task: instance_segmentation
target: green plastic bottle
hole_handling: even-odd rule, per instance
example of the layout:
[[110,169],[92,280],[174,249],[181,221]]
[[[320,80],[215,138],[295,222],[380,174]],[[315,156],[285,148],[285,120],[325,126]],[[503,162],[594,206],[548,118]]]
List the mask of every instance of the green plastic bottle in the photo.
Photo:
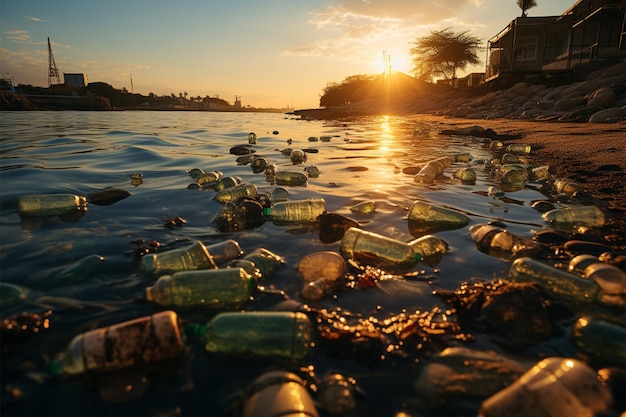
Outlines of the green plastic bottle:
[[214,197],[215,200],[221,203],[233,202],[237,200],[242,197],[250,197],[254,198],[258,196],[258,191],[256,185],[251,183],[241,183],[233,187],[226,188],[216,193]]
[[73,211],[82,211],[86,210],[87,202],[87,198],[83,196],[79,196],[71,194],[41,194],[37,195],[29,195],[21,196],[18,200],[18,210],[21,215],[39,217],[61,215]]
[[408,218],[409,224],[409,228],[412,234],[423,234],[432,233],[438,231],[459,229],[467,225],[470,221],[469,217],[457,211],[432,205],[421,201],[414,201],[409,209]]
[[624,365],[626,362],[626,329],[622,326],[596,318],[587,316],[579,318],[573,327],[571,333],[572,339],[581,351],[585,354],[602,361],[607,361],[615,365]]
[[77,335],[70,343],[61,358],[54,359],[49,366],[49,370],[53,375],[68,374],[79,374],[91,371],[112,371],[137,365],[157,362],[180,356],[184,353],[185,347],[179,327],[177,314],[172,311],[163,311],[150,316],[143,317],[106,327],[96,329]]
[[294,223],[313,223],[317,221],[318,217],[326,212],[326,206],[325,199],[312,199],[280,202],[273,204],[271,208],[264,208],[263,214],[270,217],[273,223],[277,225],[282,225]]
[[351,226],[344,234],[340,249],[343,256],[348,259],[354,259],[365,264],[390,268],[411,268],[422,258],[421,254],[415,252],[412,246],[407,243],[371,232],[362,230]]
[[217,266],[212,256],[202,242],[198,241],[189,246],[184,248],[176,249],[156,254],[147,254],[142,257],[139,268],[141,272],[147,273],[158,274],[172,273],[180,271],[206,269],[216,269]]
[[279,171],[275,173],[274,179],[277,185],[285,185],[298,186],[307,185],[308,177],[306,173],[301,171]]
[[575,225],[596,226],[603,226],[607,220],[606,216],[602,210],[596,206],[571,206],[573,207],[560,208],[548,211],[542,215],[543,219],[556,229],[571,230]]
[[186,333],[191,339],[200,340],[207,352],[239,356],[246,355],[265,357],[274,357],[300,361],[308,356],[312,340],[312,326],[310,320],[303,312],[289,312],[245,311],[243,312],[228,312],[220,313],[205,325],[199,324],[189,324],[186,328]]
[[284,259],[281,257],[264,248],[257,248],[240,259],[234,259],[229,262],[228,267],[231,268],[242,268],[249,274],[259,279],[267,278],[269,276],[275,271],[277,267],[285,263]]
[[242,268],[224,268],[218,269],[191,271],[184,271],[160,277],[152,286],[146,288],[145,293],[146,299],[164,307],[186,307],[203,306],[208,308],[222,310],[235,309],[241,306],[252,297],[256,290],[257,286],[256,278],[250,275]]

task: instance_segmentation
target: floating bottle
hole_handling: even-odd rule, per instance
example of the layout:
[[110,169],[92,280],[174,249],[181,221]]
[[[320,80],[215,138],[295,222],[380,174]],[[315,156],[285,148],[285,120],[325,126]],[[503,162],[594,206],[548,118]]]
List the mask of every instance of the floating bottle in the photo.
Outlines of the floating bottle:
[[325,199],[308,199],[306,200],[286,201],[273,204],[272,207],[264,209],[263,214],[271,218],[272,222],[277,225],[281,225],[293,223],[313,223],[317,221],[318,217],[326,212]]
[[421,262],[430,267],[435,267],[441,260],[443,256],[448,250],[449,246],[445,241],[438,237],[433,235],[426,235],[409,242],[408,245],[412,247],[414,251],[422,256]]
[[455,162],[469,162],[473,160],[473,156],[469,153],[460,153],[453,155],[453,157]]
[[254,198],[258,196],[258,191],[256,185],[251,183],[242,183],[233,187],[227,188],[220,191],[215,194],[214,199],[220,203],[233,202],[237,200],[242,197],[250,197]]
[[78,335],[71,341],[62,357],[51,361],[49,369],[53,375],[67,374],[79,374],[91,371],[111,371],[143,364],[157,362],[177,357],[183,354],[185,347],[178,325],[178,317],[174,311],[163,311],[150,316],[143,317],[102,328],[95,329]]
[[285,263],[283,258],[264,248],[258,248],[246,255],[241,259],[233,259],[228,265],[229,268],[242,268],[249,274],[259,279],[267,278],[275,271],[277,267]]
[[251,161],[250,165],[253,172],[254,173],[260,173],[265,171],[267,166],[270,164],[268,159],[264,157],[259,156],[257,157]]
[[299,361],[305,359],[308,355],[312,340],[312,328],[310,320],[303,312],[280,312],[246,311],[244,312],[230,312],[220,313],[205,325],[201,324],[189,324],[186,328],[186,334],[192,338],[201,342],[207,352],[239,356],[243,355],[284,358]]
[[341,283],[341,279],[345,276],[347,270],[345,260],[337,253],[330,251],[321,251],[309,254],[302,258],[297,267],[298,272],[302,277],[304,281],[304,285],[301,291],[302,297],[307,300],[318,300],[330,292]]
[[575,310],[584,310],[599,305],[610,307],[620,307],[616,304],[613,296],[604,294],[599,286],[593,281],[581,277],[528,257],[522,257],[514,260],[508,272],[508,276],[512,281],[521,282],[532,282],[537,284],[542,287],[545,291],[571,308]]
[[218,171],[212,171],[208,172],[204,172],[195,178],[195,182],[200,185],[206,187],[218,181],[222,176],[222,172]]
[[196,241],[190,246],[183,248],[166,251],[161,253],[144,255],[141,259],[139,269],[143,272],[155,274],[159,274],[190,270],[209,269],[216,269],[217,266],[211,254],[202,242]]
[[494,226],[493,225],[479,224],[470,227],[470,234],[479,251],[506,261],[511,261],[517,257],[537,255],[541,251],[541,247],[531,239],[520,236]]
[[216,191],[219,191],[239,185],[242,181],[240,177],[232,176],[228,176],[226,177],[222,177],[216,182],[215,183],[212,188]]
[[463,184],[470,185],[475,184],[476,180],[476,175],[475,171],[471,168],[461,168],[456,170],[453,174],[453,178],[460,180]]
[[247,137],[248,137],[248,140],[249,144],[256,144],[257,142],[257,136],[254,132],[250,132]]
[[470,219],[460,212],[419,201],[414,201],[409,209],[408,215],[409,229],[412,234],[423,234],[446,230],[452,230],[464,227],[469,223]]
[[308,180],[308,176],[305,172],[291,171],[279,171],[275,173],[274,179],[277,185],[284,185],[299,186],[306,185]]
[[543,166],[538,166],[530,168],[529,179],[535,181],[544,179],[549,178],[551,174],[550,171],[550,166],[548,165],[541,165]]
[[247,391],[247,397],[243,406],[242,417],[319,417],[314,402],[306,388],[306,384],[300,377],[293,373],[280,371],[269,371],[258,378],[253,382]]
[[571,207],[554,209],[547,212],[542,215],[542,218],[551,225],[554,229],[570,229],[577,225],[594,226],[603,226],[607,221],[606,216],[602,210],[596,206],[573,206]]
[[303,163],[306,159],[306,155],[303,150],[297,149],[293,149],[295,150],[292,150],[289,156],[290,156],[291,161],[294,165]]
[[592,416],[599,415],[608,410],[612,402],[612,396],[609,388],[600,382],[595,371],[582,362],[570,358],[550,357],[539,362],[512,384],[493,395],[483,402],[480,409],[479,417],[520,417],[533,416],[550,417],[573,416]]
[[340,249],[343,256],[348,259],[354,259],[359,262],[369,265],[391,268],[412,268],[423,257],[418,253],[408,244],[398,240],[354,227],[350,227],[344,234],[341,244]]
[[256,278],[250,275],[242,268],[223,268],[219,269],[192,271],[184,271],[162,276],[151,286],[146,288],[145,293],[146,299],[161,306],[175,308],[201,306],[213,309],[220,309],[225,310],[238,308],[251,298],[257,289],[257,283]]
[[48,278],[42,281],[39,286],[42,287],[54,288],[74,284],[88,280],[92,275],[102,264],[104,260],[104,256],[93,254],[95,255],[89,255],[77,261],[57,272]]
[[83,211],[87,210],[87,198],[83,196],[79,196],[71,194],[41,194],[37,195],[29,195],[21,196],[18,200],[18,210],[21,216],[32,216],[37,217],[61,215],[73,211]]
[[341,374],[337,373],[331,373],[322,379],[319,383],[317,397],[321,407],[332,415],[345,416],[355,411],[356,405],[354,382],[353,378],[348,378]]
[[438,177],[442,176],[445,169],[446,168],[450,167],[454,159],[455,158],[449,157],[442,157],[428,162],[425,166],[421,168],[419,172],[415,175],[414,180],[415,182],[423,184],[432,184]]
[[374,212],[376,209],[376,205],[375,201],[374,201],[368,200],[370,201],[365,201],[354,205],[354,206],[350,207],[350,211],[354,213],[366,214],[370,214]]
[[212,257],[216,265],[220,266],[224,265],[234,259],[238,258],[243,255],[243,251],[240,246],[238,242],[232,239],[228,239],[223,241],[219,242],[206,246],[209,253]]
[[608,362],[613,365],[619,365],[623,366],[626,362],[626,330],[623,326],[592,317],[582,317],[577,320],[572,329],[571,336],[574,342],[583,353],[590,356],[594,359]]
[[519,156],[511,153],[506,153],[502,156],[501,160],[502,164],[523,164],[526,163],[522,161]]

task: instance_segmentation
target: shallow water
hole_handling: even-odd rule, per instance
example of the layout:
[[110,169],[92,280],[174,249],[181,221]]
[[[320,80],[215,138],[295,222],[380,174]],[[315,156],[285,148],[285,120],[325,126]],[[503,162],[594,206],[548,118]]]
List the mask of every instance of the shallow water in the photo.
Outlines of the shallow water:
[[[548,226],[530,203],[546,197],[531,187],[508,194],[509,200],[482,196],[493,182],[479,162],[493,157],[482,138],[439,135],[440,127],[421,121],[419,117],[375,117],[344,121],[308,121],[281,114],[180,112],[3,112],[0,122],[1,281],[27,287],[26,299],[2,306],[2,318],[25,311],[39,314],[51,309],[50,329],[2,345],[2,414],[8,416],[34,415],[122,415],[229,415],[229,406],[256,376],[278,365],[272,361],[209,356],[194,344],[183,360],[149,376],[130,374],[54,379],[46,374],[47,363],[78,333],[153,313],[160,310],[143,299],[144,290],[155,278],[139,275],[134,251],[136,239],[167,241],[196,239],[210,245],[232,237],[246,253],[262,246],[283,257],[286,263],[262,284],[268,289],[284,291],[289,298],[300,301],[301,278],[295,270],[301,257],[321,249],[339,252],[340,241],[324,245],[315,230],[277,226],[268,221],[258,228],[232,234],[220,233],[211,221],[224,206],[212,199],[214,191],[189,190],[189,169],[218,170],[256,184],[260,191],[273,189],[262,174],[254,174],[249,165],[238,165],[229,148],[246,143],[249,131],[258,134],[257,155],[264,155],[280,169],[302,169],[279,152],[284,148],[315,148],[302,166],[316,165],[320,171],[319,178],[310,178],[307,186],[287,187],[290,200],[324,197],[328,212],[352,217],[364,229],[404,241],[413,240],[406,217],[409,206],[417,199],[463,212],[472,220],[465,228],[434,233],[451,247],[436,268],[417,264],[418,279],[382,282],[376,288],[345,290],[323,299],[316,307],[341,308],[359,316],[385,318],[407,311],[446,309],[445,303],[432,292],[439,289],[454,290],[464,281],[505,276],[511,264],[478,251],[470,236],[469,226],[501,219],[509,231],[527,237]],[[322,344],[309,360],[317,375],[338,371],[355,378],[362,392],[359,415],[388,416],[411,406],[415,391],[412,384],[419,369],[419,356],[407,362],[391,358],[362,362]],[[89,205],[86,215],[72,223],[48,218],[39,224],[24,222],[17,211],[17,199],[24,194],[69,193],[83,196],[108,186],[128,190],[132,196],[108,206]],[[429,187],[419,185],[401,169],[421,165],[433,159],[468,151],[474,157],[471,163],[457,163],[445,171],[448,178]],[[53,280],[60,270],[94,253],[105,258],[99,266],[70,285]],[[540,354],[576,354],[568,340],[558,340],[535,348],[535,352],[511,352],[533,363]],[[454,169],[471,165],[479,175],[475,185],[463,185],[449,178]],[[377,202],[376,212],[368,215],[353,214],[348,208],[367,199]],[[181,227],[165,228],[164,220],[179,216],[187,222]],[[473,347],[502,350],[492,341],[477,339]],[[332,136],[331,142],[308,142],[310,136]],[[248,306],[263,309],[267,298]],[[142,182],[133,182],[131,174],[142,173]]]

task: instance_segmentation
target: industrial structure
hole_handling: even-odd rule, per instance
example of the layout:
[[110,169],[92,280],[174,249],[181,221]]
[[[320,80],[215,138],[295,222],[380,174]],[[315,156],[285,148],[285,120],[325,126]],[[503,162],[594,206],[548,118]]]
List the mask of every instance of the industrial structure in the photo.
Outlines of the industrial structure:
[[48,50],[48,88],[53,84],[52,81],[56,81],[55,85],[56,84],[60,84],[60,78],[58,69],[56,66],[55,60],[52,51],[50,42],[50,38],[48,36],[47,40]]

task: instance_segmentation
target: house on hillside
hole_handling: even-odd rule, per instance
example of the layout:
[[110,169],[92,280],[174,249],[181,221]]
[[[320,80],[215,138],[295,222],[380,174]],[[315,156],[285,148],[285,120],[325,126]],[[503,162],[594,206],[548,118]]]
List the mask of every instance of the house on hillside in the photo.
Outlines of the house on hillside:
[[498,78],[524,75],[553,73],[564,73],[580,67],[603,63],[612,64],[624,59],[626,43],[626,0],[579,0],[560,16],[538,17],[519,17],[512,21],[499,33],[488,41],[485,82]]

